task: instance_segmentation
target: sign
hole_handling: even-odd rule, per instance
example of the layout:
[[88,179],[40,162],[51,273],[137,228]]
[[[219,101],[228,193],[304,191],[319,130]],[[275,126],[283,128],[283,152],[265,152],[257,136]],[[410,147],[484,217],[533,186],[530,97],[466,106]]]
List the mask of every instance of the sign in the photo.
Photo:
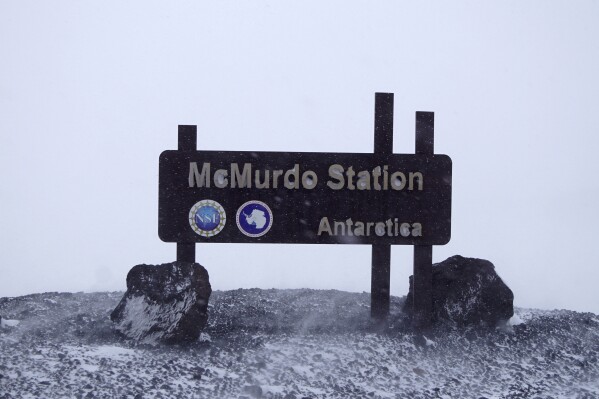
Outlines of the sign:
[[381,321],[389,315],[390,292],[391,245],[414,245],[413,297],[407,298],[414,314],[413,324],[418,328],[428,328],[432,320],[432,246],[447,244],[451,234],[451,193],[452,161],[447,155],[434,154],[434,112],[416,112],[415,154],[393,154],[393,93],[375,93],[374,153],[251,152],[197,151],[197,125],[179,125],[178,151],[163,151],[159,164],[159,236],[164,242],[177,242],[177,261],[195,263],[195,242],[232,243],[363,244],[372,244],[371,305],[371,318]]
[[161,153],[159,165],[159,235],[162,241],[184,243],[203,242],[240,243],[350,244],[427,245],[443,245],[449,241],[451,229],[451,160],[447,155],[431,154],[396,154],[285,152],[250,152],[171,150]]

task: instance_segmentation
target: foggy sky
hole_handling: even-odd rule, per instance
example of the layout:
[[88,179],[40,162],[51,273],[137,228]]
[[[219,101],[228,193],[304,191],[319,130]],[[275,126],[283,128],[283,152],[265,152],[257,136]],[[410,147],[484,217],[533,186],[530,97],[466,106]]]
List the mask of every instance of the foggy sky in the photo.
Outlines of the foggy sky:
[[[599,312],[597,251],[599,138],[596,116],[599,105],[599,3],[590,1],[399,2],[395,1],[280,1],[156,2],[0,1],[0,297],[48,291],[124,290],[127,271],[138,263],[156,264],[175,260],[175,244],[162,243],[157,236],[158,156],[164,150],[177,148],[177,124],[198,125],[198,148],[210,150],[362,152],[373,151],[374,92],[395,92],[395,153],[413,153],[415,111],[435,111],[435,152],[450,155],[453,161],[452,238],[448,245],[433,248],[435,263],[455,254],[488,259],[514,292],[516,306]],[[213,289],[302,287],[356,291],[370,291],[370,246],[197,244],[197,260],[208,269]],[[392,252],[392,295],[405,295],[412,268],[412,247],[397,247]]]

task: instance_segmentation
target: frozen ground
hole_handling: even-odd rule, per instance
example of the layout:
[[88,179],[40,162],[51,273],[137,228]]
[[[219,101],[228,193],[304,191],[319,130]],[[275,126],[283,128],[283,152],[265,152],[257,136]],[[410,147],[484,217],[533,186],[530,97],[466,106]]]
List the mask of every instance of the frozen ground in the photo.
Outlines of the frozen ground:
[[210,309],[210,324],[201,342],[185,347],[135,347],[115,336],[108,316],[124,293],[44,293],[15,298],[0,298],[0,314],[3,318],[0,334],[0,398],[382,398],[599,398],[599,316],[587,313],[517,309],[511,327],[488,331],[456,331],[448,327],[439,328],[424,335],[414,335],[405,329],[400,308],[403,299],[392,297],[392,315],[388,327],[376,328],[369,324],[369,295],[330,291],[300,290],[256,290],[213,292]]

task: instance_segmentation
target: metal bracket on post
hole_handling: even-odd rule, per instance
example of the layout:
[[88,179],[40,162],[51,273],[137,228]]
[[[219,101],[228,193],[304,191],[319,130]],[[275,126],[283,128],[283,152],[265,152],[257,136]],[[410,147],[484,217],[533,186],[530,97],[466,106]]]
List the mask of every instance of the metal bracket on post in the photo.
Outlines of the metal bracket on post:
[[[414,324],[416,328],[423,329],[428,328],[432,322],[433,299],[432,298],[432,245],[414,245],[414,252],[413,279],[413,295],[412,302],[413,306]],[[416,138],[415,153],[418,155],[434,155],[434,112],[416,112]]]
[[[197,151],[197,126],[193,125],[178,125],[178,151]],[[195,263],[195,242],[190,243],[186,242],[177,242],[177,261]]]
[[[390,295],[390,268],[391,246],[384,244],[373,244],[372,249],[371,292],[371,318],[379,321],[383,321],[387,319],[389,313]],[[374,153],[382,156],[393,154],[393,115],[394,97],[393,93],[375,93],[375,124],[374,147]]]

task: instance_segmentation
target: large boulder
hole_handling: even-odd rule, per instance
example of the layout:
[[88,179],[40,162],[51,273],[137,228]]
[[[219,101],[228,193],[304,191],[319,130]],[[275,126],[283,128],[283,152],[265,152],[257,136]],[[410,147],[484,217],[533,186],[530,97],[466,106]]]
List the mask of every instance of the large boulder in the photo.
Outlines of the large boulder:
[[127,276],[127,290],[120,302],[111,314],[111,319],[115,324],[115,329],[128,338],[140,343],[155,344],[159,342],[170,343],[184,343],[196,340],[207,323],[208,315],[207,311],[209,298],[212,292],[208,274],[205,268],[196,263],[177,262],[158,265],[137,265],[130,270]]
[[[512,317],[514,313],[513,308],[513,293],[497,274],[493,264],[487,260],[472,258],[466,258],[456,255],[432,266],[433,311],[433,323],[444,321],[460,326],[475,325],[484,325],[494,327]],[[409,277],[409,292],[404,307],[404,312],[413,317],[413,276]]]

